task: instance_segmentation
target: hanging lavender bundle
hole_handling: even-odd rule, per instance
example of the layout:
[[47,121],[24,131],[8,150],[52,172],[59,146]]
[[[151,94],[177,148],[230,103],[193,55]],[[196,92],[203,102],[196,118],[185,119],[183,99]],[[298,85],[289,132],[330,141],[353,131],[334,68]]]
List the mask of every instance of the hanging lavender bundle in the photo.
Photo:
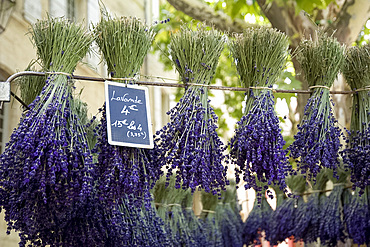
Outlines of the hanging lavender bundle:
[[360,188],[360,194],[364,191],[365,187],[370,185],[370,134],[370,80],[370,45],[368,44],[362,47],[352,47],[347,50],[344,64],[343,73],[352,90],[356,92],[352,97],[353,102],[350,129],[346,148],[343,152],[343,161],[351,171],[351,181],[354,187]]
[[13,229],[20,232],[21,241],[19,246],[23,246],[28,242],[37,245],[46,245],[45,238],[54,232],[55,227],[63,227],[75,214],[74,209],[82,206],[92,191],[93,175],[93,162],[85,133],[79,119],[75,113],[76,108],[72,99],[73,83],[66,74],[72,73],[78,63],[86,54],[92,41],[91,37],[85,32],[83,27],[65,20],[48,18],[49,19],[36,22],[32,27],[31,33],[38,56],[42,63],[45,70],[61,72],[61,74],[53,74],[48,76],[40,95],[29,105],[30,109],[21,119],[18,127],[13,132],[4,152],[0,157],[0,205],[5,211],[5,219],[8,223],[8,232]]
[[342,202],[344,188],[345,186],[348,174],[339,168],[337,173],[338,179],[333,177],[333,171],[327,170],[330,179],[333,183],[334,187],[330,194],[327,198],[326,202],[321,208],[320,216],[319,235],[321,244],[324,244],[330,246],[336,246],[339,241],[343,242],[346,237],[344,231],[343,208],[343,200]]
[[[154,206],[152,204],[149,208],[147,205],[143,208],[138,208],[134,206],[129,206],[132,205],[128,197],[120,202],[118,205],[123,221],[123,227],[121,230],[121,238],[117,240],[112,241],[108,246],[148,246],[158,247],[167,246],[172,246],[170,237],[166,231],[165,225],[162,219],[156,214]],[[125,225],[127,227],[125,230]],[[112,222],[113,224],[116,222]]]
[[297,220],[293,232],[296,240],[302,240],[306,243],[313,243],[317,241],[320,233],[319,229],[320,225],[320,214],[325,204],[326,200],[326,196],[322,192],[324,189],[328,180],[325,170],[322,170],[317,176],[316,180],[310,193],[312,193],[308,198],[307,202],[302,204],[301,207],[297,208]]
[[179,73],[181,78],[184,83],[195,83],[200,85],[191,85],[186,89],[185,93],[176,106],[167,113],[170,117],[170,122],[156,133],[157,137],[155,141],[158,143],[159,151],[159,159],[167,170],[168,180],[172,173],[176,173],[176,188],[180,188],[181,183],[183,189],[191,188],[193,193],[197,186],[215,194],[220,194],[221,190],[225,189],[226,182],[226,167],[222,166],[224,146],[216,132],[217,126],[217,117],[212,108],[208,99],[208,91],[207,87],[210,83],[216,68],[219,57],[224,46],[225,36],[213,29],[209,30],[206,26],[198,25],[197,30],[192,30],[188,25],[183,25],[178,33],[172,34],[170,46],[171,48],[170,54],[176,68]]
[[262,187],[259,183],[278,184],[283,191],[286,187],[285,180],[290,167],[287,161],[286,152],[283,148],[285,142],[283,139],[279,125],[279,120],[274,110],[274,103],[272,91],[272,87],[282,72],[288,53],[288,47],[289,43],[286,35],[273,29],[262,27],[248,29],[242,34],[235,35],[235,39],[230,44],[230,48],[233,55],[240,78],[243,87],[251,89],[246,94],[246,104],[244,115],[237,124],[234,137],[230,140],[230,159],[235,164],[236,182],[239,183],[241,174],[245,184],[245,189],[254,188],[257,192],[257,199],[261,202],[262,192]]
[[154,188],[154,201],[156,202],[158,215],[163,219],[166,225],[170,229],[173,246],[196,246],[196,240],[190,228],[189,224],[186,211],[190,209],[183,209],[182,204],[186,198],[189,192],[181,189],[176,189],[175,186],[176,180],[174,176],[170,177],[169,185],[167,185],[167,177],[163,176],[158,180]]
[[222,203],[218,202],[215,211],[215,216],[217,220],[219,230],[221,231],[223,245],[221,246],[228,247],[243,247],[243,223],[236,205],[237,196],[235,182],[234,180],[233,185],[228,186],[226,190],[222,192]]
[[203,220],[196,216],[193,210],[193,194],[191,193],[191,189],[186,191],[186,196],[184,200],[184,205],[185,207],[183,211],[185,218],[191,234],[194,241],[195,242],[193,246],[200,246],[198,247],[205,246],[203,247],[210,246],[214,246],[214,241],[213,243],[212,239],[208,238],[208,231],[207,227],[208,227]]
[[339,150],[341,146],[340,141],[341,131],[333,114],[332,105],[329,94],[329,90],[333,83],[344,61],[344,47],[333,37],[328,37],[326,33],[318,32],[316,40],[303,40],[300,44],[297,50],[297,59],[301,65],[310,89],[312,90],[312,94],[305,107],[301,122],[298,128],[298,132],[295,136],[295,140],[289,148],[290,154],[297,162],[297,167],[300,172],[309,178],[315,178],[323,167],[329,168],[335,170],[339,164],[338,158]]
[[303,202],[303,198],[297,195],[302,194],[305,189],[306,182],[303,176],[298,175],[288,177],[286,181],[288,186],[292,191],[295,196],[291,196],[284,200],[281,204],[277,206],[275,212],[274,210],[270,218],[268,222],[268,226],[266,230],[266,238],[271,244],[275,245],[294,235],[294,230],[298,220],[297,216],[298,212],[298,208],[302,207]]
[[[98,167],[100,199],[105,200],[110,203],[120,198],[125,194],[130,194],[132,198],[137,198],[129,201],[133,203],[137,203],[139,207],[144,197],[147,207],[150,207],[151,196],[149,190],[153,187],[156,180],[160,177],[161,173],[160,166],[152,159],[155,157],[156,147],[152,150],[136,148],[116,146],[108,144],[107,129],[107,121],[105,108],[103,106],[101,122],[97,129],[98,139],[94,151],[98,153]],[[155,35],[154,28],[146,26],[136,18],[126,18],[128,17],[114,18],[110,17],[107,13],[103,12],[103,16],[100,21],[94,28],[95,40],[104,56],[108,69],[108,71],[112,78],[130,78],[134,77],[138,74],[146,55],[150,48]]]
[[367,186],[361,194],[359,188],[357,188],[354,194],[350,197],[349,202],[345,205],[344,210],[344,220],[346,225],[346,229],[348,233],[348,237],[353,240],[354,244],[362,245],[366,244],[368,246],[370,243],[370,212],[369,207],[370,209],[369,203],[370,205],[369,187]]
[[268,223],[273,211],[266,199],[266,197],[262,197],[262,200],[259,206],[257,198],[254,203],[253,208],[249,214],[247,219],[243,227],[243,243],[247,245],[257,244],[257,245],[261,244],[262,231],[268,231]]
[[328,246],[336,246],[339,241],[344,242],[345,237],[344,232],[344,223],[342,217],[342,213],[343,208],[341,203],[341,198],[343,190],[343,184],[339,183],[333,185],[334,187],[327,199],[326,204],[321,207],[319,232],[320,242]]

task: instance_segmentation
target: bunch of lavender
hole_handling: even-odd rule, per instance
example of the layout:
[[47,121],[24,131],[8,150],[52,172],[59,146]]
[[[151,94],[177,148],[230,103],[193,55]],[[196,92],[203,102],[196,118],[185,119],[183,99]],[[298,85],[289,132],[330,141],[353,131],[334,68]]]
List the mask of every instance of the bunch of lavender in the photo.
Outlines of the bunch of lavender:
[[245,182],[245,189],[254,188],[257,192],[257,199],[261,202],[262,194],[262,187],[257,181],[269,184],[278,184],[282,190],[286,188],[285,179],[290,168],[287,161],[286,152],[283,148],[285,142],[283,139],[279,125],[279,120],[274,110],[274,103],[272,91],[272,87],[282,72],[288,53],[288,47],[289,43],[286,35],[273,29],[262,27],[260,28],[252,28],[245,30],[243,34],[238,34],[230,44],[230,48],[240,77],[242,86],[250,89],[246,93],[246,105],[243,117],[237,124],[234,137],[230,140],[230,159],[235,164],[236,182],[239,183],[241,174]]
[[225,42],[225,36],[213,29],[208,30],[204,25],[198,25],[197,30],[192,30],[189,26],[185,25],[181,27],[180,31],[172,35],[170,43],[172,60],[184,84],[189,82],[203,85],[192,85],[188,87],[183,96],[176,106],[167,113],[170,117],[170,122],[159,131],[157,131],[155,140],[158,144],[159,150],[159,156],[158,160],[166,167],[168,180],[172,173],[176,173],[176,188],[180,188],[180,182],[183,189],[191,188],[193,193],[197,186],[215,194],[220,194],[220,191],[224,189],[227,183],[226,176],[226,167],[222,166],[224,146],[216,132],[217,126],[217,117],[212,108],[208,99],[208,91],[207,87],[210,83],[216,68],[217,63]]
[[302,207],[303,201],[302,197],[295,198],[286,198],[280,206],[276,208],[271,217],[269,223],[268,231],[266,231],[266,238],[270,243],[275,245],[294,235],[294,230],[297,219],[298,221],[297,214],[298,210],[297,209],[298,207]]
[[[125,194],[129,194],[137,200],[130,200],[130,203],[137,203],[139,207],[143,197],[149,209],[151,197],[149,190],[153,187],[155,182],[161,175],[160,165],[154,160],[156,149],[151,150],[136,148],[116,146],[108,144],[107,131],[107,123],[105,107],[103,106],[101,122],[96,130],[98,138],[94,151],[99,154],[98,159],[99,190],[101,199],[111,203],[120,198]],[[111,77],[122,78],[133,77],[138,74],[141,66],[154,38],[155,33],[152,27],[148,27],[136,18],[112,18],[108,14],[103,12],[103,16],[100,21],[94,28],[95,40],[104,56]]]
[[[8,223],[8,232],[13,229],[20,232],[21,241],[19,245],[24,246],[27,241],[36,245],[45,245],[43,238],[54,231],[56,227],[62,227],[76,214],[74,210],[78,205],[82,206],[92,189],[93,175],[92,158],[85,133],[80,121],[74,111],[72,96],[73,87],[71,82],[65,74],[53,74],[48,77],[40,95],[29,105],[30,109],[21,119],[19,125],[12,134],[4,152],[0,157],[0,205],[5,211],[5,219]],[[72,73],[78,63],[86,54],[92,41],[91,37],[85,32],[83,27],[65,20],[48,18],[48,19],[36,22],[32,27],[32,37],[37,50],[38,57],[49,70],[67,73]]]
[[296,57],[300,63],[306,79],[312,92],[311,96],[306,105],[304,110],[304,114],[298,127],[298,132],[295,136],[295,141],[289,146],[290,156],[296,159],[298,170],[303,174],[309,178],[314,178],[320,171],[324,167],[335,170],[339,164],[338,158],[339,150],[341,146],[340,141],[341,131],[333,114],[332,105],[329,94],[329,89],[332,85],[344,61],[344,47],[333,37],[328,37],[326,33],[318,32],[316,40],[303,40],[297,49]]
[[82,207],[76,207],[74,215],[62,226],[56,227],[52,232],[48,232],[43,238],[43,242],[47,243],[51,246],[84,246],[88,247],[99,246],[109,246],[107,244],[113,236],[112,231],[111,216],[107,215],[107,211],[97,198],[90,196]]
[[348,202],[344,207],[344,220],[346,225],[346,229],[348,233],[348,237],[352,239],[354,244],[363,245],[365,244],[368,245],[370,244],[370,220],[369,222],[370,216],[369,203],[368,199],[370,198],[369,193],[369,187],[366,187],[362,193],[359,193],[361,189],[357,188],[354,195],[352,195]]
[[[202,210],[201,217],[204,221],[205,227],[207,230],[206,234],[207,238],[214,244],[211,246],[219,247],[223,246],[223,240],[222,233],[220,228],[219,219],[218,215],[216,215],[216,209],[219,203],[221,203],[217,195],[213,195],[212,193],[207,193],[203,190],[201,195],[202,203]],[[233,185],[229,185],[227,188],[231,187]],[[226,192],[224,191],[223,190],[222,194]],[[232,181],[229,182],[232,184]]]
[[233,182],[233,185],[228,186],[226,190],[222,192],[222,203],[218,202],[215,211],[215,215],[218,223],[218,227],[221,232],[223,246],[228,247],[242,247],[243,245],[242,233],[243,229],[243,223],[236,205],[237,196],[235,182]]
[[295,227],[293,232],[295,239],[303,241],[309,243],[316,242],[320,234],[319,230],[320,224],[320,216],[321,208],[325,205],[324,203],[326,200],[326,196],[321,193],[324,189],[328,180],[325,170],[322,170],[317,176],[316,181],[313,185],[311,192],[312,193],[308,198],[307,202],[297,209],[297,219]]
[[360,194],[363,192],[366,186],[370,185],[370,170],[369,166],[370,152],[370,99],[369,95],[370,85],[370,45],[368,44],[362,47],[352,47],[347,50],[344,64],[343,73],[352,90],[357,91],[353,96],[353,101],[351,121],[349,136],[347,140],[347,146],[343,153],[343,161],[351,171],[351,180],[354,186],[360,188]]
[[154,201],[158,206],[157,211],[159,216],[163,219],[165,223],[170,229],[173,246],[197,246],[192,230],[189,226],[189,221],[187,213],[188,209],[184,210],[182,204],[185,200],[188,194],[189,194],[189,190],[185,191],[181,189],[176,189],[175,186],[176,180],[174,176],[170,177],[169,186],[167,184],[167,177],[163,176],[160,180],[158,180],[154,188]]
[[123,235],[121,240],[112,242],[109,246],[153,246],[158,247],[167,246],[171,246],[171,242],[170,237],[166,231],[165,225],[163,221],[156,213],[154,206],[152,204],[150,207],[146,206],[142,208],[135,207],[129,206],[133,203],[130,202],[131,199],[127,196],[119,205],[119,210],[127,224],[128,229],[122,229],[122,235]]
[[204,222],[204,221],[197,217],[194,212],[193,209],[193,196],[190,189],[186,191],[186,196],[184,200],[184,215],[191,234],[193,238],[195,243],[194,246],[211,246],[214,244],[212,240],[208,237],[207,233],[208,229],[206,228],[207,226]]
[[326,204],[321,207],[320,218],[319,235],[321,243],[330,246],[336,246],[339,241],[343,242],[345,238],[344,231],[344,225],[342,217],[342,210],[343,208],[341,204],[341,198],[343,190],[344,185],[340,183],[338,184],[334,184],[334,187],[327,199]]
[[249,214],[247,219],[243,227],[243,243],[247,245],[257,244],[261,244],[260,240],[262,236],[262,231],[268,231],[268,223],[273,211],[266,199],[264,196],[259,206],[257,198],[255,201],[253,208]]
[[298,208],[302,206],[304,202],[302,197],[297,195],[302,194],[305,189],[305,184],[306,182],[303,176],[296,175],[298,176],[293,176],[287,177],[286,182],[288,186],[292,191],[295,196],[293,197],[291,196],[284,200],[281,204],[277,206],[275,212],[274,210],[268,222],[268,226],[266,230],[266,239],[272,244],[276,244],[283,241],[288,238],[294,235],[294,230],[298,220],[297,216],[298,212]]

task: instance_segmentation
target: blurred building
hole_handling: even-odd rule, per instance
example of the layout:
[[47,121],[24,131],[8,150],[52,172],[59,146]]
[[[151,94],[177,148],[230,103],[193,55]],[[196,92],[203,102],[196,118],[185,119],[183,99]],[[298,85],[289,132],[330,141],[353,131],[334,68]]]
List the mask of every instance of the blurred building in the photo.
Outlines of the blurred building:
[[[77,22],[85,23],[87,30],[92,23],[97,23],[100,19],[99,0],[1,0],[2,6],[4,2],[14,2],[9,20],[4,24],[5,29],[0,35],[0,81],[4,81],[11,75],[19,71],[23,71],[32,59],[36,59],[36,52],[30,39],[30,25],[38,19],[45,18],[48,14],[54,17],[63,16]],[[151,23],[159,18],[159,0],[103,0],[104,5],[112,15],[123,16],[136,16],[147,23]],[[167,117],[166,113],[169,108],[169,96],[172,92],[169,88],[159,87],[149,87],[151,112],[154,131],[160,128],[167,121]],[[22,107],[13,97],[10,103],[5,103],[3,107],[0,111],[0,147],[1,153],[4,149],[5,143],[8,141],[13,129],[17,127],[22,111]],[[89,108],[89,114],[95,115],[104,102],[104,84],[101,82],[85,81],[76,81],[77,93],[83,88],[81,99],[87,103]],[[77,68],[74,74],[97,77],[106,77],[107,75],[105,66],[101,59],[96,47],[94,47],[96,52],[86,57],[84,62],[87,64],[80,64]],[[144,75],[171,78],[176,78],[175,72],[165,72],[162,65],[158,60],[157,55],[150,53],[145,60],[141,73]],[[4,215],[0,214],[0,247],[18,246],[18,233],[13,233],[7,237],[6,233],[6,224],[3,220]],[[18,95],[21,95],[14,81],[11,86],[12,91]],[[146,77],[141,80],[148,80]]]

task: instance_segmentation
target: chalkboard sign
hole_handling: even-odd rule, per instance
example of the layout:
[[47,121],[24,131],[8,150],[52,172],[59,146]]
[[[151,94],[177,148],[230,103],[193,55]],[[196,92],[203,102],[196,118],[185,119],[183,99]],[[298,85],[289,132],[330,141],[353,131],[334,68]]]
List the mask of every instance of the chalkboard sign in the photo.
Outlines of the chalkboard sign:
[[10,87],[10,82],[1,82],[0,80],[0,101],[4,101],[9,102],[10,100],[10,94],[11,96]]
[[114,145],[134,147],[145,148],[153,148],[153,138],[151,121],[149,108],[148,89],[145,87],[107,81],[105,83],[106,108],[107,118],[108,142],[109,144]]

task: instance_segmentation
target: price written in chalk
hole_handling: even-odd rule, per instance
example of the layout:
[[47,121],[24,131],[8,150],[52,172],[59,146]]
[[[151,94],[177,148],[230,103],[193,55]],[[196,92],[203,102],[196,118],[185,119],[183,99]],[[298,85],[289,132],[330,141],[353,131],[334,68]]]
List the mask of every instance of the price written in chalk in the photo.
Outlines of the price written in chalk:
[[106,90],[107,125],[108,135],[108,142],[113,145],[148,148],[153,148],[153,140],[148,101],[148,90],[144,87],[133,86],[112,82],[105,82]]

